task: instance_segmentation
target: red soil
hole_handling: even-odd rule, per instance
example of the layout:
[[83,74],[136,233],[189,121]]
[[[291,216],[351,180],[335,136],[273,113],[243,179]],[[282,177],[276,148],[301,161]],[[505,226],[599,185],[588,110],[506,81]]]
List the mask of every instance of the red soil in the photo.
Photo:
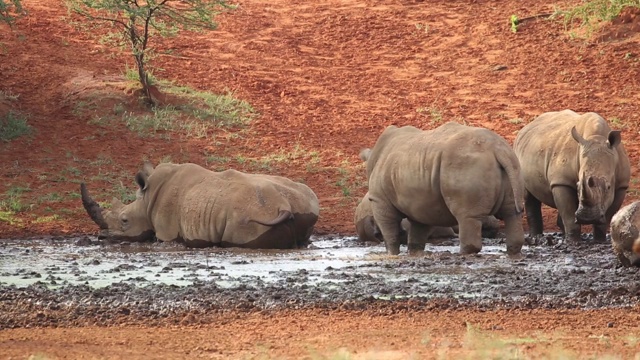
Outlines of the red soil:
[[[16,185],[29,188],[20,201],[29,206],[13,223],[0,221],[0,238],[47,234],[96,233],[96,226],[89,220],[76,196],[79,181],[85,181],[99,201],[119,181],[133,190],[133,176],[145,158],[157,163],[169,155],[173,162],[195,162],[216,170],[220,166],[255,172],[263,171],[305,181],[319,196],[322,209],[316,233],[354,234],[353,209],[367,188],[358,154],[362,147],[371,147],[382,129],[391,124],[433,128],[446,121],[460,121],[494,130],[512,143],[518,130],[541,112],[569,108],[579,112],[597,111],[623,132],[623,141],[631,159],[633,181],[625,203],[638,199],[638,159],[640,155],[638,25],[637,12],[627,11],[588,41],[570,39],[560,20],[533,19],[523,22],[513,34],[507,21],[513,13],[521,17],[553,11],[553,7],[568,8],[580,1],[467,1],[364,1],[240,0],[238,10],[219,16],[219,30],[200,34],[184,33],[176,39],[153,39],[153,46],[163,50],[153,62],[158,77],[219,94],[229,90],[252,105],[260,115],[245,130],[231,129],[210,131],[207,139],[196,139],[177,133],[142,139],[122,124],[93,124],[91,114],[75,114],[80,102],[99,91],[115,92],[135,103],[131,90],[105,85],[123,73],[123,59],[133,66],[128,54],[99,43],[97,34],[74,26],[61,3],[39,0],[23,0],[29,16],[18,21],[15,32],[4,29],[0,34],[0,90],[20,96],[16,101],[0,100],[0,111],[13,107],[28,115],[36,135],[0,144],[0,195]],[[38,348],[60,357],[162,357],[175,351],[175,357],[242,357],[261,341],[276,349],[275,354],[297,357],[307,343],[320,348],[381,349],[404,350],[419,345],[419,333],[430,330],[436,339],[452,338],[458,352],[463,320],[489,325],[496,314],[443,314],[427,311],[423,313],[374,317],[370,314],[285,314],[277,318],[255,316],[204,328],[145,330],[135,328],[0,331],[0,337],[14,348],[8,356],[22,356]],[[561,329],[570,347],[585,355],[602,349],[598,336],[638,334],[637,317],[622,310],[562,314],[541,311],[533,316],[518,312],[502,314],[507,332],[524,336]],[[287,161],[270,163],[269,169],[260,169],[241,159],[257,159],[273,154],[293,154]],[[636,353],[617,340],[606,350],[631,356]],[[106,98],[95,110],[96,115],[113,112],[115,103]],[[555,229],[555,212],[545,210],[547,230]],[[622,327],[605,328],[604,323],[629,316]],[[226,165],[206,162],[211,155],[231,159]],[[434,325],[453,318],[446,332]],[[46,196],[55,192],[63,198],[55,201]],[[99,177],[105,174],[115,175],[111,180]]]

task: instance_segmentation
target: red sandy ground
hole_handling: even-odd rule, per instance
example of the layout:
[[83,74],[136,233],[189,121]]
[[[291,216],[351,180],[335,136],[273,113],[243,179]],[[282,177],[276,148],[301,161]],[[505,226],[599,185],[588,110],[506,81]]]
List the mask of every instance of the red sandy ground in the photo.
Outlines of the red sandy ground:
[[[195,162],[215,169],[222,164],[207,164],[210,155],[232,159],[225,166],[248,171],[260,170],[239,159],[259,159],[272,154],[297,154],[282,162],[272,162],[266,171],[304,181],[317,192],[322,205],[317,234],[353,234],[353,208],[366,189],[358,153],[362,147],[371,147],[381,130],[391,124],[433,128],[449,120],[492,129],[512,142],[518,130],[541,112],[569,108],[579,112],[597,111],[623,132],[624,145],[631,159],[633,180],[626,203],[638,199],[639,109],[638,18],[630,11],[587,40],[571,39],[560,20],[526,19],[513,34],[507,19],[551,12],[555,6],[566,9],[580,1],[412,1],[406,0],[366,1],[240,0],[238,10],[219,17],[219,30],[203,34],[184,33],[177,39],[153,39],[153,45],[163,50],[154,61],[157,76],[202,90],[222,93],[229,90],[252,105],[260,115],[242,132],[232,129],[210,131],[206,140],[171,134],[171,138],[141,138],[121,125],[90,125],[90,116],[73,114],[90,89],[104,90],[104,82],[123,73],[123,58],[132,66],[133,61],[118,49],[99,44],[97,34],[73,26],[63,5],[55,1],[23,0],[30,16],[20,20],[14,33],[3,27],[0,36],[0,90],[20,96],[17,101],[0,101],[0,110],[14,107],[28,115],[36,135],[0,144],[0,195],[15,186],[30,187],[21,200],[31,205],[14,223],[0,222],[0,238],[47,234],[95,233],[97,227],[89,221],[77,198],[68,195],[78,192],[78,181],[86,181],[96,197],[113,187],[113,182],[94,178],[107,173],[133,189],[132,179],[144,158],[157,163],[169,156],[173,162]],[[473,350],[463,345],[467,322],[503,338],[532,337],[543,340],[517,345],[532,357],[561,340],[563,346],[584,356],[603,352],[631,357],[638,352],[638,310],[498,312],[459,311],[382,314],[373,309],[360,312],[286,312],[279,314],[241,314],[212,325],[146,329],[135,326],[92,328],[0,331],[4,356],[20,357],[41,351],[54,357],[156,358],[248,358],[269,355],[298,358],[315,350],[324,355],[342,346],[354,352],[387,351],[378,358],[405,358],[412,353],[434,358],[442,350],[454,356]],[[546,228],[552,231],[555,213],[546,210]],[[96,114],[112,113],[114,104],[105,102]],[[54,201],[44,196],[56,192],[64,197]],[[319,163],[308,165],[314,156]]]

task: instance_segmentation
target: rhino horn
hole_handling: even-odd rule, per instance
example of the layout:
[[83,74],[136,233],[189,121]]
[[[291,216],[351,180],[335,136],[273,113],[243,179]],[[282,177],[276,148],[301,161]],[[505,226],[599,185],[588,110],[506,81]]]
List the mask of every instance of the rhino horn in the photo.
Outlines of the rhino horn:
[[102,215],[102,210],[99,204],[93,200],[89,194],[85,184],[81,182],[81,196],[83,205],[92,220],[103,230],[108,228],[108,226]]
[[580,144],[583,145],[587,142],[586,141],[578,132],[575,126],[573,126],[571,130],[571,134],[574,140]]

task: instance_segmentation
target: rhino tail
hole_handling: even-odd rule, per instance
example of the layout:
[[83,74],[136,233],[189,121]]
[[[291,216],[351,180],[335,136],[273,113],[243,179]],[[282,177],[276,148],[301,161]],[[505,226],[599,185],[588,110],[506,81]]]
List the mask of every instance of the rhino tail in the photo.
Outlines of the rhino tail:
[[520,173],[520,165],[517,158],[515,156],[510,156],[510,152],[504,151],[500,151],[500,149],[496,149],[495,155],[497,160],[506,172],[513,191],[515,202],[516,211],[519,215],[523,210],[521,202],[524,200],[524,181]]
[[251,220],[262,225],[269,226],[277,225],[286,221],[291,220],[295,217],[293,215],[290,211],[286,210],[280,210],[279,214],[275,219],[268,221],[264,222],[257,220]]

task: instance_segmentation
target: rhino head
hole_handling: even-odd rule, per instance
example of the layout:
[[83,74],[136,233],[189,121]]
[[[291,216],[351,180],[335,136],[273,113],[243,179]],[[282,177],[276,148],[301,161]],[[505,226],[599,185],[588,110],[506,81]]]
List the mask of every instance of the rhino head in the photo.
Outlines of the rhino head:
[[610,131],[607,137],[601,136],[595,136],[585,139],[578,132],[574,126],[571,131],[572,137],[579,145],[579,168],[577,189],[579,204],[575,215],[577,224],[606,224],[606,212],[613,202],[615,195],[615,178],[617,163],[615,155],[616,151],[615,147],[621,143],[620,131]]
[[104,239],[120,241],[146,241],[153,240],[154,234],[153,228],[148,216],[144,200],[144,194],[148,187],[148,183],[147,179],[153,170],[153,166],[149,163],[146,163],[142,170],[136,176],[136,181],[140,187],[137,193],[137,199],[131,203],[126,205],[116,198],[113,198],[110,209],[102,209],[100,205],[92,199],[84,183],[81,184],[81,196],[83,205],[90,217],[100,227],[99,239]]

